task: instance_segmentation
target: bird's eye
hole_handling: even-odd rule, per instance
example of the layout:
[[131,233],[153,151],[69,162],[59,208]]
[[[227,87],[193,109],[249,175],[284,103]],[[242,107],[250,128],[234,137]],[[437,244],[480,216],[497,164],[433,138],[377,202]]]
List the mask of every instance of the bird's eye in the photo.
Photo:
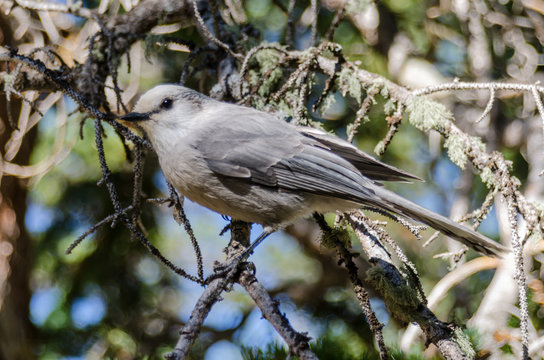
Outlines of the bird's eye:
[[173,102],[174,101],[170,98],[165,98],[160,105],[161,109],[168,109],[172,108]]

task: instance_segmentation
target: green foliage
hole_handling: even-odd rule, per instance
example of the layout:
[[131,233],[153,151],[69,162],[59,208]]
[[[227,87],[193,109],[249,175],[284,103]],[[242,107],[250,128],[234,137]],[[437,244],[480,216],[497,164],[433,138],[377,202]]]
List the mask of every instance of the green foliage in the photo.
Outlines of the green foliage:
[[288,358],[288,353],[286,349],[277,343],[270,343],[264,349],[260,348],[250,347],[242,347],[241,351],[242,359],[245,360],[284,360]]
[[[332,331],[329,331],[310,344],[311,349],[320,360],[351,360],[355,359],[362,360],[376,360],[380,359],[379,355],[376,351],[361,343],[361,339],[357,339],[347,334],[336,334]],[[259,348],[251,348],[243,347],[241,352],[243,360],[283,360],[288,359],[288,351],[286,348],[276,343],[272,343],[267,345],[265,349]],[[391,358],[398,360],[421,360],[427,358],[422,355],[414,353],[405,353],[394,347],[389,349]],[[289,358],[294,360],[299,359],[295,355]]]

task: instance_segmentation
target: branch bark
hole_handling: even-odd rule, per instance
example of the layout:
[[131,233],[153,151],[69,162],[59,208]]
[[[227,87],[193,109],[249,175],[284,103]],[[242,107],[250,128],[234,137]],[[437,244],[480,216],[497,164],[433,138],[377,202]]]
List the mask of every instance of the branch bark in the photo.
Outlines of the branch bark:
[[302,360],[318,360],[317,356],[311,350],[309,344],[310,338],[304,333],[297,332],[293,329],[285,315],[281,313],[278,301],[273,299],[261,283],[260,283],[252,272],[246,270],[242,272],[238,281],[244,288],[258,307],[260,308],[264,318],[269,321],[271,325],[275,328],[279,335],[284,339],[288,346],[291,354],[295,355]]
[[[347,215],[346,219],[363,245],[363,249],[374,267],[367,272],[368,280],[374,287],[384,301],[389,311],[393,317],[407,323],[414,322],[420,326],[426,336],[427,344],[431,343],[435,345],[445,359],[468,359],[473,357],[470,345],[456,326],[440,321],[421,299],[422,295],[417,294],[413,284],[407,283],[410,277],[404,275],[394,264],[390,254],[379,241],[379,237],[370,226],[353,215]],[[351,256],[340,240],[336,240],[336,245],[339,250],[339,254],[350,274],[350,278],[356,289],[363,284],[358,277],[356,269],[351,262]],[[329,228],[325,227],[325,231],[330,231]]]

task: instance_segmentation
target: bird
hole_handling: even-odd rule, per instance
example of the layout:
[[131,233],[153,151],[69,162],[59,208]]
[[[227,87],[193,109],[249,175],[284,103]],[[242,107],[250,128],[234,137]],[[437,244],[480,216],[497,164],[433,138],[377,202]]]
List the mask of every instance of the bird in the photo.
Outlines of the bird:
[[471,229],[423,207],[385,188],[381,181],[405,181],[422,180],[413,175],[377,160],[343,139],[314,128],[293,125],[271,114],[252,108],[215,100],[189,88],[175,84],[160,84],[145,92],[139,99],[131,112],[119,117],[122,121],[137,124],[145,131],[156,153],[165,178],[184,196],[212,210],[237,220],[261,224],[264,230],[256,242],[261,241],[270,234],[314,213],[342,212],[368,207],[375,208],[423,223],[485,255],[498,256],[507,250],[502,245]]

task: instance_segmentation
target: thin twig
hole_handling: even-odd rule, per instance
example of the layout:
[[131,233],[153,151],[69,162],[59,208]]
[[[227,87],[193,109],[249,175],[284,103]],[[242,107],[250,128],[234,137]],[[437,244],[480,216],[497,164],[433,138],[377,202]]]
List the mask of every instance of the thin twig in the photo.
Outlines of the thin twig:
[[[356,218],[348,217],[346,218],[363,244],[363,248],[369,257],[370,261],[378,268],[369,279],[375,285],[375,289],[386,304],[392,316],[406,322],[417,322],[427,338],[427,343],[435,344],[444,358],[449,359],[465,359],[467,349],[461,348],[459,335],[455,332],[456,326],[452,324],[448,324],[440,321],[425,304],[425,298],[419,282],[407,284],[405,278],[392,262],[390,256],[383,248],[378,240],[381,230],[358,216]],[[408,269],[411,279],[417,278],[417,272],[412,272]],[[413,290],[414,284],[417,289],[417,294]]]
[[173,186],[168,182],[168,186],[170,194],[170,199],[173,201],[175,210],[174,218],[183,224],[185,230],[189,237],[194,250],[197,262],[198,276],[200,280],[204,281],[203,268],[203,260],[201,250],[193,230],[189,221],[184,211],[182,203],[180,198],[177,192]]
[[381,90],[380,86],[375,86],[367,91],[367,94],[359,110],[357,111],[355,119],[352,126],[352,129],[348,136],[348,142],[352,142],[364,117],[365,117],[374,101],[375,96],[379,94]]
[[[369,226],[376,232],[380,239],[385,240],[394,251],[398,258],[403,263],[411,278],[413,284],[415,285],[421,299],[422,303],[427,304],[426,296],[423,290],[417,269],[404,253],[401,248],[383,228],[367,217],[360,211],[345,215],[345,217],[349,223],[353,225],[357,223],[360,225]],[[421,239],[421,235],[419,231],[422,227],[412,225],[403,219],[394,215],[384,212],[383,215],[394,218],[395,221],[399,221],[402,225],[406,227],[419,239]],[[406,224],[402,223],[404,220]]]
[[307,126],[308,122],[303,120],[307,120],[306,109],[306,99],[308,92],[308,85],[306,81],[306,76],[300,76],[296,82],[296,86],[299,90],[297,107],[295,111],[295,120],[294,125],[302,125]]
[[290,76],[283,86],[278,91],[271,95],[271,99],[274,101],[279,101],[280,98],[284,96],[286,92],[290,89],[296,84],[300,77],[306,77],[308,73],[312,68],[312,65],[315,61],[322,49],[318,47],[311,50],[308,57],[300,65]]
[[325,83],[324,88],[316,102],[313,105],[312,109],[314,112],[317,111],[322,102],[329,92],[334,88],[335,80],[337,79],[338,75],[342,68],[342,64],[345,62],[345,58],[341,54],[338,56],[338,60],[335,66],[333,74],[328,77]]
[[117,73],[119,57],[114,56],[114,49],[113,42],[115,38],[114,33],[111,32],[105,24],[101,21],[99,17],[95,13],[94,19],[99,25],[101,29],[100,33],[102,37],[105,36],[107,41],[106,59],[106,63],[108,68],[108,72],[111,77],[113,84],[113,89],[116,96],[117,104],[117,112],[120,112],[119,106],[121,106],[124,112],[128,112],[128,110],[124,103],[123,103],[121,94],[122,92],[118,85],[118,78]]
[[489,96],[489,100],[483,112],[480,116],[476,121],[476,123],[478,123],[482,121],[491,111],[493,107],[493,105],[495,98],[495,90],[494,88],[490,88],[489,91],[490,92]]
[[425,225],[416,225],[407,220],[401,216],[396,215],[381,209],[374,207],[365,206],[361,209],[370,211],[381,215],[389,218],[402,225],[414,235],[418,240],[422,239],[421,231],[427,228]]
[[245,269],[241,274],[238,281],[244,288],[261,311],[264,318],[273,326],[289,347],[290,353],[302,360],[318,360],[317,356],[311,351],[309,344],[310,339],[306,333],[301,333],[294,330],[290,324],[288,318],[279,310],[279,301],[272,298],[264,287],[257,279],[253,273]]
[[213,26],[213,29],[216,37],[220,37],[219,25],[218,16],[218,12],[216,0],[208,0],[208,2],[210,9]]
[[319,11],[317,0],[311,0],[312,21],[311,28],[311,46],[315,46],[317,42],[317,26]]
[[446,91],[472,90],[489,89],[493,88],[496,90],[506,90],[517,91],[532,92],[534,89],[540,93],[544,93],[544,87],[542,86],[526,84],[512,83],[501,82],[493,83],[488,82],[486,83],[453,82],[452,82],[443,84],[435,85],[412,91],[413,96],[429,95],[437,92]]
[[399,103],[395,112],[392,116],[386,117],[386,121],[389,128],[387,133],[385,137],[376,145],[375,149],[376,155],[383,155],[392,140],[394,136],[397,132],[402,120],[404,109],[404,105]]
[[[118,217],[118,214],[112,214],[103,219],[92,226],[75,240],[74,240],[66,250],[65,253],[67,255],[71,254],[74,248],[78,246],[84,239],[95,232],[101,227],[111,222]],[[121,211],[124,213],[131,211],[134,207],[131,205]]]
[[184,85],[186,81],[187,77],[189,73],[189,68],[191,64],[198,55],[203,52],[209,51],[213,51],[213,49],[209,47],[205,46],[206,47],[199,47],[192,50],[191,51],[183,65],[179,81],[179,84]]
[[239,103],[250,104],[253,98],[265,81],[270,78],[275,69],[279,69],[283,65],[291,60],[288,56],[284,56],[272,66],[263,74],[259,77],[256,83],[251,87],[250,92],[246,95],[242,95],[242,99]]
[[491,210],[493,205],[493,201],[495,197],[499,191],[499,187],[495,187],[489,191],[484,201],[478,210],[477,209],[458,220],[459,224],[470,220],[474,221],[473,225],[473,229],[476,230],[484,219],[489,213]]
[[507,204],[508,219],[510,223],[512,247],[514,251],[514,257],[516,265],[516,269],[514,277],[518,286],[520,314],[520,324],[522,352],[522,359],[525,360],[529,359],[528,349],[529,347],[529,317],[527,291],[527,280],[524,267],[523,246],[517,230],[518,225],[517,220],[517,208],[513,194],[505,193],[503,191]]
[[[145,158],[145,154],[140,144],[136,144],[134,152],[135,154],[135,165],[133,171],[134,175],[133,194],[132,203],[133,208],[134,206],[134,211],[132,214],[132,218],[133,226],[136,228],[141,214],[141,200],[142,196],[143,176],[143,170]],[[134,236],[133,234],[130,236]]]
[[336,13],[327,32],[324,38],[328,41],[332,41],[334,36],[335,31],[338,26],[343,19],[344,18],[346,9],[345,8],[347,2],[346,1]]
[[208,29],[198,9],[197,0],[190,0],[192,4],[195,17],[200,28],[206,38],[213,43],[220,47],[231,56],[239,61],[243,61],[243,55],[233,52],[228,45],[224,43],[211,33]]

